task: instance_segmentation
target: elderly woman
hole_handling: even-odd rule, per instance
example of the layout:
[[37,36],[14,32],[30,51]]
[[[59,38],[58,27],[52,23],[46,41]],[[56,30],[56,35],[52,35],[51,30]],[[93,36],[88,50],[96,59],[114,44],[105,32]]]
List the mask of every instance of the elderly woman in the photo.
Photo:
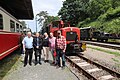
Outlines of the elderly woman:
[[48,58],[49,56],[49,38],[47,33],[44,33],[43,44],[43,48],[44,58],[44,62],[49,62]]

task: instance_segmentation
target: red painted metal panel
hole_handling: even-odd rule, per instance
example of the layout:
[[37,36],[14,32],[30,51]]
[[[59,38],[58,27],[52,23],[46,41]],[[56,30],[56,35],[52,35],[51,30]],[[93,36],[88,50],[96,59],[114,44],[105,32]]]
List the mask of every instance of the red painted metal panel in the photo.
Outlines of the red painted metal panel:
[[20,34],[18,33],[13,33],[5,31],[0,31],[0,60],[15,50],[19,47],[18,44],[19,46],[20,38]]
[[[65,38],[66,36],[66,32],[67,32],[71,31],[71,28],[72,28],[72,32],[76,32],[78,36],[78,40],[80,41],[80,29],[76,27],[66,27],[65,28],[61,28],[62,32],[62,34]],[[67,43],[68,44],[72,42],[76,42],[74,41],[66,41]]]

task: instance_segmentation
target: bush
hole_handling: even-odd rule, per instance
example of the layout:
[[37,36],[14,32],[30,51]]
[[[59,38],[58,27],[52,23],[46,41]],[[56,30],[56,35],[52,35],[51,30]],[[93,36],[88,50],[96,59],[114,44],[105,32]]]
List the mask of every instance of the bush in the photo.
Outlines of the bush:
[[77,26],[78,27],[82,27],[83,25],[84,24],[89,23],[91,19],[89,18],[87,18],[83,21],[78,23]]
[[101,15],[102,16],[99,16],[97,20],[105,22],[104,21],[110,20],[117,17],[120,17],[120,7],[118,7],[113,10],[113,8],[110,8],[106,13]]

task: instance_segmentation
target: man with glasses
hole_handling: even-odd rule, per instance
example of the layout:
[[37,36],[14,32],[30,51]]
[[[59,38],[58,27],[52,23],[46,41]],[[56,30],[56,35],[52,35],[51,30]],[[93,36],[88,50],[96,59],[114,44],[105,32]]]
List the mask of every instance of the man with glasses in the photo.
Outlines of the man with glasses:
[[[39,35],[41,34],[37,33],[36,32],[36,37],[34,37],[33,42],[34,49],[35,53],[35,64],[36,66],[38,62],[41,66],[42,63],[41,62],[41,55],[42,43],[42,39]],[[39,63],[37,59],[37,58],[39,55]]]
[[57,68],[61,67],[60,66],[60,56],[62,59],[62,68],[66,67],[65,66],[65,57],[66,43],[66,38],[65,37],[61,35],[61,31],[57,31],[58,37],[57,35],[56,41],[55,45],[56,44],[57,60]]

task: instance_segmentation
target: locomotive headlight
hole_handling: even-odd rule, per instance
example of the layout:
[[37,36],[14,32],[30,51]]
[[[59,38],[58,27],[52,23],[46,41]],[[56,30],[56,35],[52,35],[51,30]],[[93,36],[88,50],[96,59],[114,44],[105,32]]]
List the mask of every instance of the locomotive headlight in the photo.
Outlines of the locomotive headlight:
[[71,30],[70,34],[73,34],[72,30],[74,29],[70,28],[70,32]]
[[73,34],[73,32],[70,32],[70,34]]

